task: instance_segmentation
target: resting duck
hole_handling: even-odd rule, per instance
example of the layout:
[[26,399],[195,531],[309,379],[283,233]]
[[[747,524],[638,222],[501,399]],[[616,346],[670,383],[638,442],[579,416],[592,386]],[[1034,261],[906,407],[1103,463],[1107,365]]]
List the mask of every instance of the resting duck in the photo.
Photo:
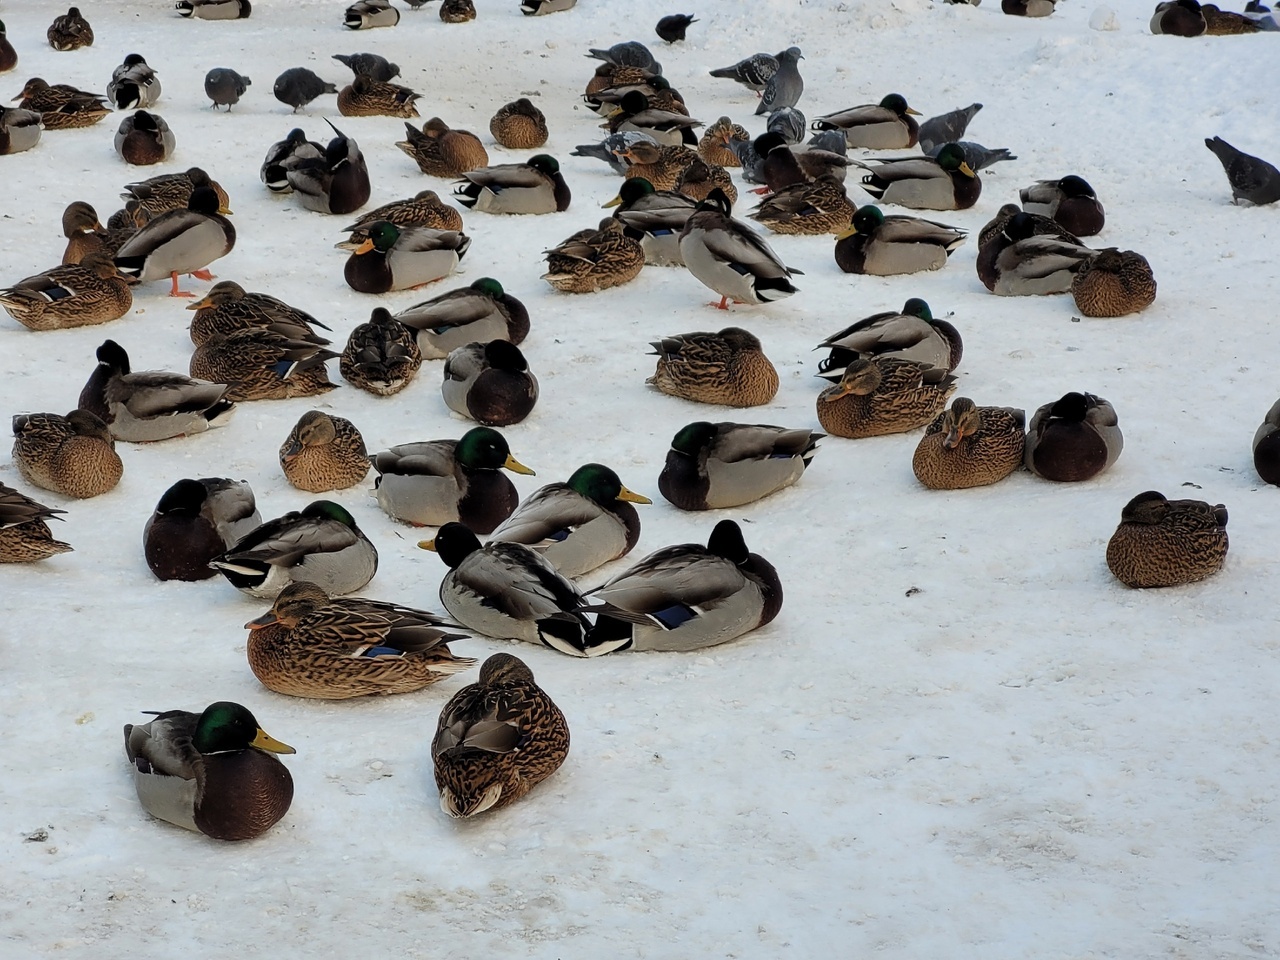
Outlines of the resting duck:
[[351,225],[342,229],[350,235],[348,239],[336,245],[340,249],[354,250],[370,237],[369,226],[380,221],[388,221],[403,229],[421,226],[444,231],[461,231],[463,226],[461,214],[453,207],[442,201],[434,190],[423,190],[411,198],[391,202],[362,215]]
[[566,482],[549,484],[522,501],[511,516],[492,532],[490,541],[522,543],[540,553],[563,577],[577,578],[630,552],[640,536],[640,519],[632,503],[651,504],[651,500],[626,488],[613,470],[601,464],[590,463],[576,469]]
[[143,532],[144,555],[148,566],[159,580],[201,581],[216,576],[218,571],[209,564],[249,532],[261,525],[261,517],[257,509],[254,494],[247,481],[222,478],[187,479],[178,480],[161,497]]
[[877,206],[868,205],[860,208],[854,213],[849,227],[837,234],[833,257],[842,272],[883,276],[906,274],[939,269],[945,266],[952,252],[965,242],[968,234],[962,229],[915,217],[896,215],[885,216]]
[[870,437],[911,431],[928,423],[940,412],[956,388],[956,379],[944,369],[917,362],[887,357],[855,360],[846,369],[838,383],[825,389],[817,399],[818,418],[823,428],[833,435],[850,438]]
[[564,211],[570,206],[571,193],[561,173],[558,162],[549,155],[539,154],[522,163],[504,164],[473,169],[462,174],[462,180],[455,186],[454,194],[462,204],[470,209],[497,214],[543,214]]
[[219,335],[224,337],[246,330],[262,330],[280,334],[293,339],[304,340],[321,347],[329,345],[329,341],[317,335],[314,328],[330,329],[310,314],[268,294],[247,292],[238,282],[226,280],[216,283],[202,299],[187,306],[187,310],[196,312],[189,327],[189,335],[196,347]]
[[399,10],[391,5],[389,0],[359,0],[346,9],[344,17],[344,25],[352,30],[369,29],[394,26],[399,22],[400,16]]
[[730,200],[721,190],[713,190],[689,217],[679,239],[680,252],[686,266],[695,278],[721,296],[717,308],[727,309],[729,298],[739,303],[758,304],[786,298],[798,292],[790,277],[802,272],[786,266],[768,244],[748,226],[732,218]]
[[[119,247],[137,232],[137,227],[132,225],[113,229],[103,227],[94,208],[84,201],[75,201],[67,206],[62,217],[63,234],[68,242],[61,261],[64,265],[80,263],[90,251],[104,250],[107,254],[107,259],[112,260]],[[112,274],[116,275],[112,262]]]
[[604,204],[605,208],[617,207],[613,215],[633,234],[638,234],[646,265],[684,266],[679,250],[679,237],[688,219],[697,207],[697,202],[678,192],[656,190],[651,182],[642,177],[633,177],[624,181],[616,197]]
[[649,138],[623,144],[615,154],[626,165],[622,173],[625,178],[641,177],[648,180],[657,190],[674,190],[687,168],[698,156],[695,152],[684,146],[670,146],[658,144]]
[[404,119],[420,117],[414,103],[421,96],[407,87],[392,83],[374,80],[366,75],[357,74],[350,85],[344,86],[338,94],[337,103],[340,114],[349,117],[372,116],[390,116]]
[[66,329],[110,322],[123,316],[131,309],[133,298],[128,283],[117,271],[111,252],[104,247],[84,254],[78,263],[60,265],[0,290],[0,304],[11,317],[29,329],[39,331]]
[[219,208],[229,207],[228,195],[218,182],[211,179],[206,171],[198,167],[193,167],[182,173],[160,175],[140,182],[127,184],[121,196],[128,201],[137,203],[138,209],[147,215],[138,226],[170,210],[184,210],[188,208],[191,197],[195,190],[201,187],[208,187],[217,194]]
[[646,381],[664,393],[696,402],[742,407],[763,405],[770,402],[778,392],[779,380],[776,369],[764,354],[759,339],[743,328],[729,327],[717,332],[698,332],[670,337],[651,343],[658,358],[655,374]]
[[304,159],[286,169],[286,179],[304,207],[317,212],[333,214],[350,214],[367,203],[371,194],[371,186],[364,156],[355,140],[348,137],[326,120],[336,135],[325,148],[323,159]]
[[418,526],[438,526],[458,520],[479,534],[489,534],[514,511],[519,499],[513,484],[500,472],[503,468],[524,475],[534,475],[533,471],[514,458],[505,438],[495,430],[484,426],[471,429],[458,440],[439,440],[398,445],[372,456],[372,465],[379,475],[375,480],[375,490],[379,505],[393,518]]
[[442,392],[446,405],[456,413],[487,426],[506,426],[523,421],[528,416],[538,399],[538,383],[519,348],[507,340],[495,340],[483,344],[475,342],[456,348],[447,356],[443,369]]
[[970,398],[959,397],[928,426],[917,447],[912,462],[913,471],[922,485],[933,490],[964,489],[996,483],[1008,476],[1022,465],[1025,445],[1025,412],[1019,409],[998,407],[977,407]]
[[1041,180],[1019,191],[1023,211],[1028,213],[1042,215],[1056,221],[1064,229],[1076,237],[1087,237],[1099,234],[1105,225],[1105,212],[1093,188],[1082,177],[1071,175],[1055,180]]
[[146,62],[145,58],[135,52],[127,55],[122,63],[113,70],[112,78],[106,87],[107,97],[117,110],[151,107],[159,98],[161,93],[161,85],[155,71]]
[[268,612],[244,624],[249,633],[246,652],[252,673],[270,690],[283,695],[326,700],[336,700],[413,692],[475,665],[475,659],[454,656],[447,642],[467,637],[451,631],[454,625],[434,614],[398,604],[361,598],[332,598],[314,583],[302,581],[285,586]]
[[45,506],[0,482],[0,563],[21,563],[36,562],[59,554],[74,551],[70,544],[54,539],[46,520],[62,518],[55,515],[67,512]]
[[344,277],[348,285],[357,292],[379,294],[394,290],[415,289],[451,275],[469,248],[471,239],[461,232],[436,230],[426,227],[413,227],[402,229],[387,221],[378,221],[368,226],[369,237],[350,254],[344,267]]
[[810,182],[801,182],[776,190],[762,201],[748,216],[777,233],[787,235],[805,235],[842,234],[849,228],[857,207],[848,199],[844,184],[829,175]]
[[280,465],[290,485],[313,494],[348,488],[362,482],[369,471],[370,464],[363,438],[359,431],[348,419],[313,410],[304,414],[289,433],[279,451]]
[[154,817],[218,840],[247,840],[263,834],[287,814],[293,797],[293,782],[287,768],[273,755],[295,753],[294,748],[267,735],[249,709],[237,703],[222,701],[211,704],[198,714],[179,710],[159,712],[149,723],[124,725],[125,753],[133,771],[135,788],[142,806]]
[[12,422],[14,441],[12,455],[20,474],[29,482],[39,487],[78,499],[93,498],[114,489],[123,475],[123,465],[106,424],[96,414],[78,408],[65,416],[40,413],[14,416]]
[[1164,0],[1156,5],[1154,14],[1150,22],[1150,29],[1153,34],[1166,34],[1187,37],[1194,37],[1206,34],[1207,22],[1200,3],[1195,0]]
[[271,192],[279,194],[291,193],[293,189],[288,177],[289,171],[307,162],[324,163],[325,147],[317,142],[308,140],[304,131],[299,127],[289,132],[284,140],[274,143],[269,147],[260,170],[260,180]]
[[1156,296],[1156,282],[1150,265],[1146,258],[1135,252],[1108,248],[1097,252],[1076,270],[1071,289],[1077,307],[1083,315],[1093,317],[1118,317],[1140,312],[1153,303]]
[[1060,482],[1073,482],[1091,479],[1112,466],[1123,451],[1123,438],[1114,407],[1105,399],[1091,394],[1072,391],[1057,400],[1043,405],[1034,414],[1028,427],[1024,463],[1031,472],[1044,479]]
[[802,476],[812,460],[824,435],[805,429],[790,429],[774,426],[700,421],[689,424],[676,433],[658,479],[659,490],[666,499],[682,510],[722,509],[754,502],[793,484]]
[[[478,682],[460,690],[443,707],[432,744],[432,756],[441,809],[452,818],[466,818],[514,803],[559,769],[568,753],[570,736],[567,722],[558,707],[536,683],[532,671],[520,659],[509,654],[495,654],[482,665]],[[530,15],[571,7],[576,0],[526,0],[521,9]]]
[[976,203],[981,193],[981,180],[967,162],[963,150],[954,143],[942,147],[935,158],[874,159],[874,166],[862,161],[851,161],[856,165],[873,171],[862,179],[862,188],[876,200],[917,209],[948,210],[968,209]]
[[7,155],[27,151],[37,145],[44,129],[42,114],[33,110],[0,106],[0,155]]
[[839,130],[843,133],[848,147],[867,149],[906,149],[916,146],[919,138],[919,126],[914,118],[922,114],[908,106],[906,99],[902,95],[894,93],[886,96],[879,103],[857,106],[818,118],[811,123],[814,131]]
[[44,127],[49,130],[80,128],[92,125],[103,119],[111,110],[104,100],[97,95],[65,84],[50,85],[41,78],[31,78],[26,84],[16,100],[20,100],[19,106],[23,109],[39,113]]
[[1106,558],[1109,569],[1125,585],[1134,588],[1176,586],[1201,580],[1219,572],[1224,564],[1229,545],[1227,531],[1228,513],[1224,505],[1195,500],[1168,500],[1158,492],[1148,491],[1133,498],[1122,510],[1121,522],[1107,545]]
[[92,45],[95,39],[93,29],[77,7],[69,7],[67,14],[56,17],[47,31],[47,38],[51,47],[58,51],[71,51]]
[[168,160],[175,149],[176,140],[166,121],[158,115],[140,109],[122,119],[114,140],[116,152],[127,163],[134,165],[151,165]]
[[618,220],[606,217],[597,228],[577,232],[555,247],[544,252],[548,270],[541,277],[557,290],[567,293],[590,293],[628,283],[640,274],[645,262],[645,253],[640,243],[627,234],[625,226]]
[[458,177],[470,171],[488,167],[489,161],[488,153],[478,138],[471,131],[452,129],[440,118],[434,117],[425,122],[420,132],[411,124],[405,123],[407,140],[397,142],[396,146],[413,160],[425,175],[441,177]]
[[1255,433],[1252,445],[1252,450],[1255,468],[1260,477],[1264,482],[1275,485],[1280,483],[1280,401],[1276,401],[1268,411],[1263,422]]
[[1071,288],[1077,271],[1097,253],[1078,241],[1065,240],[1054,234],[1036,233],[1039,227],[1031,214],[1018,213],[1008,221],[999,240],[988,243],[988,251],[998,250],[991,269],[994,280],[991,291],[1000,296],[1048,295],[1068,292]]
[[463,288],[456,289],[401,311],[395,318],[415,331],[418,345],[424,359],[446,358],[453,350],[470,342],[487,342],[497,339],[505,339],[517,345],[523,342],[531,328],[529,314],[522,302],[505,291],[501,283],[494,278],[484,277]]
[[422,363],[422,357],[414,331],[394,318],[384,307],[372,310],[370,320],[353,328],[340,359],[340,372],[348,382],[377,396],[391,396],[405,388],[415,377]]
[[838,381],[847,366],[855,360],[883,356],[926,363],[950,372],[958,366],[963,354],[963,342],[958,330],[947,321],[934,318],[927,302],[919,298],[910,298],[899,312],[889,311],[876,314],[861,320],[825,339],[817,349],[828,348],[831,353],[819,364],[819,375]]
[[176,9],[181,17],[209,20],[229,20],[249,18],[252,12],[251,0],[177,0]]
[[171,210],[152,219],[120,247],[113,261],[120,273],[139,282],[171,278],[171,297],[193,297],[192,293],[178,289],[178,274],[185,273],[209,281],[214,277],[205,267],[230,253],[236,243],[236,230],[223,214],[231,212],[220,204],[216,193],[210,187],[198,187],[193,192],[185,210]]
[[491,134],[500,145],[509,149],[537,149],[545,145],[549,137],[545,116],[526,96],[501,107],[491,119],[489,126]]

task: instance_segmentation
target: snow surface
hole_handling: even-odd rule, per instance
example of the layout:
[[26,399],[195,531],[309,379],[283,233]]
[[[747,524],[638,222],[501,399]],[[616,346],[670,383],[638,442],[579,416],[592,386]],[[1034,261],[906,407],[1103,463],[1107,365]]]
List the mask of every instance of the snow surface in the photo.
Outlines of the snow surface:
[[[379,303],[394,310],[489,274],[528,303],[534,326],[525,348],[543,391],[532,417],[507,431],[514,454],[539,474],[514,480],[524,494],[596,459],[651,496],[673,432],[694,418],[816,426],[813,344],[852,320],[922,295],[965,336],[960,395],[1029,410],[1074,388],[1107,396],[1119,411],[1127,448],[1115,468],[1094,482],[1060,487],[1020,472],[998,486],[955,493],[925,492],[910,473],[916,434],[857,441],[828,439],[800,485],[756,505],[704,516],[649,506],[635,558],[669,543],[703,539],[720,516],[742,518],[750,546],[776,563],[788,593],[779,619],[753,636],[697,654],[621,654],[589,662],[486,639],[456,644],[459,654],[517,651],[569,717],[574,745],[563,769],[518,805],[475,822],[455,823],[439,812],[428,753],[439,707],[472,673],[414,695],[329,704],[267,693],[246,669],[243,623],[266,608],[222,583],[156,583],[143,563],[139,533],[161,492],[183,475],[249,478],[267,518],[314,499],[283,481],[276,449],[312,399],[244,404],[230,426],[192,439],[119,447],[127,469],[117,490],[85,503],[30,488],[6,459],[0,479],[69,512],[57,531],[77,552],[0,572],[4,601],[0,955],[80,958],[363,954],[418,958],[906,956],[1201,958],[1277,956],[1278,655],[1273,597],[1280,496],[1253,473],[1249,438],[1279,390],[1271,341],[1280,207],[1236,208],[1206,135],[1279,161],[1274,36],[1185,39],[1149,35],[1149,0],[1115,0],[1118,31],[1089,30],[1093,5],[1069,0],[1048,20],[1006,18],[993,0],[977,8],[913,0],[699,0],[687,43],[667,48],[651,32],[666,5],[582,0],[572,12],[526,20],[511,0],[482,0],[474,23],[442,25],[432,5],[390,29],[353,33],[341,27],[342,0],[259,0],[247,22],[183,21],[166,0],[83,3],[98,39],[79,53],[52,52],[43,33],[64,2],[10,0],[0,11],[21,61],[0,83],[9,97],[32,75],[101,91],[125,53],[140,51],[159,72],[178,151],[163,168],[130,169],[113,154],[114,117],[88,130],[48,133],[34,152],[3,158],[2,281],[13,282],[58,262],[62,207],[86,198],[107,218],[123,183],[200,164],[229,189],[240,241],[214,272],[295,303],[332,325],[337,343]],[[559,295],[541,281],[541,251],[599,218],[620,181],[601,163],[568,155],[600,134],[578,97],[593,67],[584,50],[634,38],[648,42],[699,119],[729,115],[759,133],[751,94],[705,73],[753,52],[801,45],[808,117],[901,91],[926,116],[982,100],[968,137],[1020,156],[989,171],[976,208],[931,216],[974,231],[944,271],[906,278],[852,278],[837,271],[828,238],[770,238],[803,276],[798,296],[768,307],[711,312],[708,291],[683,270],[648,268],[631,285],[590,296]],[[296,118],[270,94],[277,73],[301,64],[340,84],[350,75],[329,55],[369,49],[399,62],[423,112],[480,133],[495,163],[517,158],[491,143],[486,122],[500,104],[527,94],[544,109],[575,200],[563,215],[465,218],[474,242],[461,274],[427,291],[368,298],[344,286],[336,219],[269,195],[256,176],[265,148],[296,125],[323,140],[332,95]],[[152,821],[136,803],[119,732],[145,709],[200,708],[218,698],[245,702],[272,734],[296,746],[294,808],[272,832],[249,844],[222,844]],[[1108,210],[1107,231],[1091,243],[1138,250],[1153,262],[1160,296],[1138,317],[1077,321],[1070,298],[996,299],[973,273],[977,229],[1031,180],[1070,173],[1092,181]],[[156,282],[138,289],[133,312],[109,327],[36,334],[0,318],[0,411],[70,410],[104,337],[119,339],[140,369],[187,369],[189,314]],[[1124,502],[1147,488],[1228,504],[1233,549],[1220,576],[1183,589],[1131,592],[1109,576],[1103,554]],[[708,409],[651,392],[647,340],[732,323],[754,330],[783,376],[776,402],[754,410]],[[372,450],[467,430],[442,404],[437,360],[400,397],[380,400],[344,384],[317,404],[355,421]],[[382,568],[363,594],[436,608],[443,565],[358,487],[336,494],[380,547]],[[337,119],[368,156],[376,205],[433,186],[396,148],[398,119]],[[246,72],[255,84],[231,114],[210,112],[201,79],[215,65]]]

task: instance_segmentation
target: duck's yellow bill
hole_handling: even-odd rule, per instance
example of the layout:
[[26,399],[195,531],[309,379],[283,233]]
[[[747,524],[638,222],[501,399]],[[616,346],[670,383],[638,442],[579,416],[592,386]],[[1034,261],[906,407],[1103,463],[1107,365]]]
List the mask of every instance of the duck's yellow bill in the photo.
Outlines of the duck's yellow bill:
[[850,225],[835,235],[837,241],[845,239],[856,234],[857,232],[856,228],[851,223]]
[[623,201],[619,194],[609,201],[602,204],[602,208],[612,208],[621,205]]
[[437,550],[434,538],[433,539],[420,541],[417,544],[419,548],[433,552],[436,552]]
[[255,737],[250,746],[267,752],[279,754],[295,754],[296,750],[291,746],[273,738],[260,728],[258,728]]
[[621,489],[616,499],[627,502],[643,504],[652,504],[653,501],[649,498],[629,490],[624,485]]
[[508,455],[503,465],[504,468],[516,473],[524,475],[536,475],[535,471],[522,464],[512,456]]

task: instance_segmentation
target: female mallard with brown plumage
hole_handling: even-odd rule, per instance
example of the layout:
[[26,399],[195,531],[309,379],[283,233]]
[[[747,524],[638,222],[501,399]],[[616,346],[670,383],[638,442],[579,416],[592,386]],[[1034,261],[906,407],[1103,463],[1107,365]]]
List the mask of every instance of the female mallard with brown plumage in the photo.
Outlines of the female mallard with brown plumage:
[[68,241],[62,260],[63,265],[80,263],[89,252],[95,250],[105,250],[112,259],[118,250],[137,230],[137,226],[131,225],[113,229],[103,227],[94,208],[85,201],[74,201],[64,209],[62,220],[63,235]]
[[93,29],[78,7],[72,5],[66,14],[56,17],[46,32],[48,42],[53,49],[64,52],[71,51],[92,45],[95,38]]
[[369,321],[359,325],[352,330],[340,359],[340,372],[348,382],[377,396],[395,395],[412,381],[421,366],[422,357],[414,331],[392,317],[387,309],[379,307],[373,310]]
[[64,416],[42,413],[13,416],[12,427],[15,438],[12,455],[21,475],[32,484],[73,498],[86,499],[108,492],[118,484],[123,474],[123,464],[115,449],[114,440],[102,420],[87,410],[77,409]]
[[252,673],[269,689],[282,695],[331,700],[414,692],[474,665],[475,659],[454,656],[447,642],[465,638],[452,623],[432,613],[392,603],[353,597],[332,598],[314,583],[299,581],[283,589],[267,613],[248,622],[247,656]]
[[499,144],[509,149],[536,149],[542,147],[547,142],[549,135],[545,116],[526,96],[501,107],[490,121],[490,132]]
[[854,213],[849,226],[836,235],[834,254],[837,265],[846,273],[888,276],[940,269],[954,250],[964,243],[968,233],[961,229],[915,217],[896,215],[885,216],[877,206],[868,205],[860,208]]
[[752,138],[748,131],[740,125],[732,122],[728,116],[723,116],[706,128],[698,144],[698,153],[706,162],[729,168],[742,166],[738,156],[726,145],[730,139],[749,144]]
[[127,184],[122,195],[126,200],[136,201],[141,209],[150,215],[147,220],[152,219],[168,211],[187,209],[191,196],[198,187],[209,187],[217,195],[219,208],[229,207],[229,199],[226,192],[218,182],[211,179],[206,171],[196,166],[180,173],[159,175],[140,182]]
[[122,317],[132,306],[133,298],[127,282],[118,272],[110,250],[103,248],[85,254],[78,264],[61,265],[0,290],[0,304],[10,316],[29,329],[39,331],[64,329],[106,323]]
[[312,410],[302,416],[287,436],[279,451],[280,464],[290,484],[296,488],[315,493],[347,488],[362,482],[369,470],[370,464],[363,439],[358,429],[347,419]]
[[1050,481],[1071,482],[1091,479],[1114,464],[1123,450],[1123,438],[1114,406],[1105,399],[1088,393],[1069,392],[1058,400],[1043,405],[1034,413],[1027,431],[1025,464],[1032,473]]
[[397,84],[375,80],[364,74],[356,74],[351,84],[344,87],[338,94],[337,103],[339,111],[343,116],[387,116],[405,119],[419,117],[415,104],[420,95],[408,88]]
[[536,684],[532,671],[520,659],[509,654],[497,654],[487,659],[481,667],[479,681],[460,690],[443,707],[431,749],[442,811],[454,818],[465,818],[504,807],[520,799],[559,768],[568,754],[570,735],[564,715],[546,693]]
[[1137,588],[1174,586],[1202,580],[1221,570],[1228,550],[1227,511],[1224,505],[1195,500],[1168,500],[1158,492],[1148,491],[1133,498],[1123,509],[1119,526],[1108,543],[1106,557],[1108,568],[1126,586]]
[[728,197],[731,204],[736,203],[738,193],[727,170],[720,166],[708,163],[699,156],[694,156],[680,174],[674,190],[698,202],[703,200],[715,189],[720,189]]
[[225,280],[215,284],[202,299],[187,306],[187,310],[196,311],[188,330],[191,340],[197,347],[215,336],[227,336],[243,330],[254,329],[268,330],[294,339],[305,340],[321,347],[329,345],[329,341],[316,334],[313,328],[330,329],[313,316],[270,295],[248,292],[235,281]]
[[629,163],[624,176],[628,178],[639,177],[646,179],[658,190],[674,190],[684,170],[698,154],[682,145],[663,145],[646,141],[637,141],[626,148],[619,156]]
[[651,344],[658,359],[655,374],[646,381],[665,393],[696,402],[745,407],[769,403],[777,393],[779,381],[776,369],[763,352],[760,340],[748,331],[738,327],[729,327],[716,332],[699,332],[664,338]]
[[910,431],[926,424],[938,414],[956,388],[956,378],[943,369],[919,362],[883,357],[856,360],[847,367],[839,383],[824,389],[817,399],[817,414],[822,427],[833,435],[849,438],[862,438]]
[[826,176],[810,182],[797,183],[779,190],[766,197],[748,216],[763,224],[776,233],[788,235],[807,235],[840,234],[849,227],[857,208],[847,196],[844,184],[832,177]]
[[580,231],[545,253],[548,270],[541,278],[563,293],[590,293],[624,284],[634,279],[641,271],[645,263],[645,254],[640,242],[627,235],[621,220],[606,217],[597,229]]
[[0,482],[0,563],[21,563],[34,562],[74,550],[69,544],[54,539],[46,521],[66,512],[45,506]]
[[264,327],[250,327],[225,334],[214,334],[196,347],[188,364],[191,377],[229,384],[225,398],[234,401],[266,400],[314,396],[335,389],[328,377],[325,363],[339,355],[311,339],[297,338]]
[[462,216],[455,208],[442,201],[434,190],[423,190],[411,198],[392,202],[360,216],[354,223],[342,230],[350,234],[349,238],[336,245],[340,249],[354,250],[370,237],[369,227],[377,221],[388,221],[403,229],[419,226],[448,231],[461,231],[463,226]]
[[489,164],[488,154],[478,137],[469,131],[452,129],[440,118],[434,117],[425,122],[421,131],[406,122],[407,139],[396,143],[397,147],[414,161],[425,175],[441,177],[456,177]]
[[1077,269],[1071,284],[1071,290],[1077,306],[1083,315],[1093,317],[1117,317],[1139,312],[1152,304],[1156,295],[1156,282],[1150,265],[1146,258],[1135,252],[1108,248],[1098,252]]
[[18,97],[21,108],[39,113],[45,129],[52,130],[79,128],[93,125],[101,120],[112,111],[104,100],[97,95],[65,84],[50,85],[41,78],[31,78],[25,85]]
[[998,407],[977,407],[970,398],[961,397],[954,400],[950,408],[944,411],[928,426],[915,451],[912,464],[917,479],[927,488],[938,490],[964,489],[992,484],[1008,476],[1022,465],[1025,441],[1025,412],[1019,409]]

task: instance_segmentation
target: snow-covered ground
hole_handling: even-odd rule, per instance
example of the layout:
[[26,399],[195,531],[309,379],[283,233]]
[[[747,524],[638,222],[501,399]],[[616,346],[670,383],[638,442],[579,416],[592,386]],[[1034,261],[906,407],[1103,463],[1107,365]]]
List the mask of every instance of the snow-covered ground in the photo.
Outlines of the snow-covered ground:
[[[35,152],[1,158],[0,281],[13,282],[58,262],[62,207],[83,198],[109,216],[122,183],[201,164],[229,190],[239,243],[214,272],[298,304],[332,326],[337,343],[379,303],[398,310],[425,294],[358,295],[344,285],[336,219],[269,195],[257,179],[263,151],[295,125],[324,140],[328,115],[365,150],[378,204],[448,182],[427,180],[393,145],[404,128],[393,118],[338,119],[332,95],[296,118],[270,94],[277,73],[304,64],[341,85],[350,74],[330,54],[373,50],[399,62],[423,113],[479,132],[495,163],[515,158],[491,143],[487,121],[500,104],[527,94],[545,111],[574,201],[565,214],[520,218],[466,215],[473,246],[451,287],[494,275],[529,306],[534,328],[524,347],[543,392],[531,419],[506,431],[514,454],[539,474],[514,479],[524,494],[592,459],[611,464],[629,487],[654,496],[636,554],[705,536],[720,515],[742,518],[750,546],[776,563],[787,591],[780,618],[753,636],[697,654],[621,654],[589,662],[484,639],[456,644],[460,654],[519,653],[569,717],[574,746],[562,770],[517,806],[473,822],[451,822],[438,809],[428,750],[440,706],[473,672],[414,695],[326,704],[267,693],[246,668],[243,623],[266,608],[222,583],[157,583],[142,562],[140,531],[161,492],[181,476],[247,477],[270,518],[314,499],[286,485],[275,452],[310,400],[244,404],[229,427],[189,439],[120,448],[126,476],[109,495],[78,503],[26,485],[6,457],[0,479],[68,512],[55,532],[77,551],[36,565],[3,568],[0,955],[82,958],[358,953],[419,958],[843,956],[1217,958],[1279,954],[1276,559],[1280,496],[1253,473],[1249,438],[1279,391],[1272,334],[1280,208],[1236,208],[1206,135],[1279,161],[1274,36],[1185,39],[1149,35],[1149,0],[1115,2],[1117,31],[1090,30],[1093,0],[1066,0],[1049,20],[1006,18],[993,0],[977,8],[913,0],[702,0],[686,8],[584,0],[572,12],[526,20],[512,0],[479,0],[476,22],[445,26],[430,6],[389,30],[345,31],[342,0],[259,0],[247,22],[183,21],[165,0],[95,0],[82,6],[98,34],[92,49],[56,54],[43,35],[62,3],[9,0],[0,10],[21,61],[0,83],[7,99],[32,75],[100,91],[125,53],[140,51],[159,72],[178,152],[163,168],[129,169],[111,149],[116,117],[83,131],[47,132]],[[975,234],[940,273],[882,279],[841,275],[827,238],[771,238],[788,262],[804,270],[798,296],[768,307],[711,312],[707,291],[684,270],[648,268],[632,284],[592,296],[560,296],[540,280],[542,250],[597,220],[620,182],[602,163],[568,156],[600,133],[578,97],[594,65],[581,54],[627,38],[646,41],[701,120],[726,114],[760,132],[751,94],[706,72],[753,52],[801,45],[809,117],[899,92],[927,116],[981,100],[969,137],[1019,156],[988,171],[975,209],[931,215]],[[964,334],[960,396],[1031,410],[1073,388],[1105,395],[1118,410],[1127,448],[1114,470],[1085,485],[1054,486],[1021,472],[998,486],[950,494],[924,491],[910,473],[917,435],[827,441],[801,484],[769,500],[717,515],[682,514],[657,497],[656,478],[674,431],[695,418],[815,426],[814,343],[856,318],[900,305],[922,296]],[[146,709],[200,708],[217,698],[245,702],[271,733],[297,747],[293,810],[267,836],[225,845],[150,820],[135,800],[119,731]],[[1143,252],[1160,282],[1157,303],[1134,318],[1078,321],[1070,298],[998,299],[973,273],[977,229],[1031,180],[1070,173],[1089,179],[1107,207],[1107,230],[1091,242]],[[71,410],[103,338],[121,341],[139,368],[187,369],[189,316],[158,282],[137,290],[134,310],[111,326],[36,335],[0,317],[0,413]],[[1103,553],[1125,501],[1148,488],[1228,505],[1232,551],[1220,576],[1184,589],[1132,592],[1109,576]],[[754,330],[783,376],[776,402],[754,410],[707,409],[652,392],[649,339],[732,323]],[[370,448],[463,433],[440,399],[437,360],[400,396],[380,400],[344,384],[317,404],[357,423]],[[441,560],[415,548],[420,532],[391,522],[363,487],[336,493],[378,545],[383,566],[363,594],[436,608]],[[210,112],[201,81],[214,65],[246,72],[254,85],[231,114]],[[659,16],[696,12],[687,43],[667,48],[651,32]]]

